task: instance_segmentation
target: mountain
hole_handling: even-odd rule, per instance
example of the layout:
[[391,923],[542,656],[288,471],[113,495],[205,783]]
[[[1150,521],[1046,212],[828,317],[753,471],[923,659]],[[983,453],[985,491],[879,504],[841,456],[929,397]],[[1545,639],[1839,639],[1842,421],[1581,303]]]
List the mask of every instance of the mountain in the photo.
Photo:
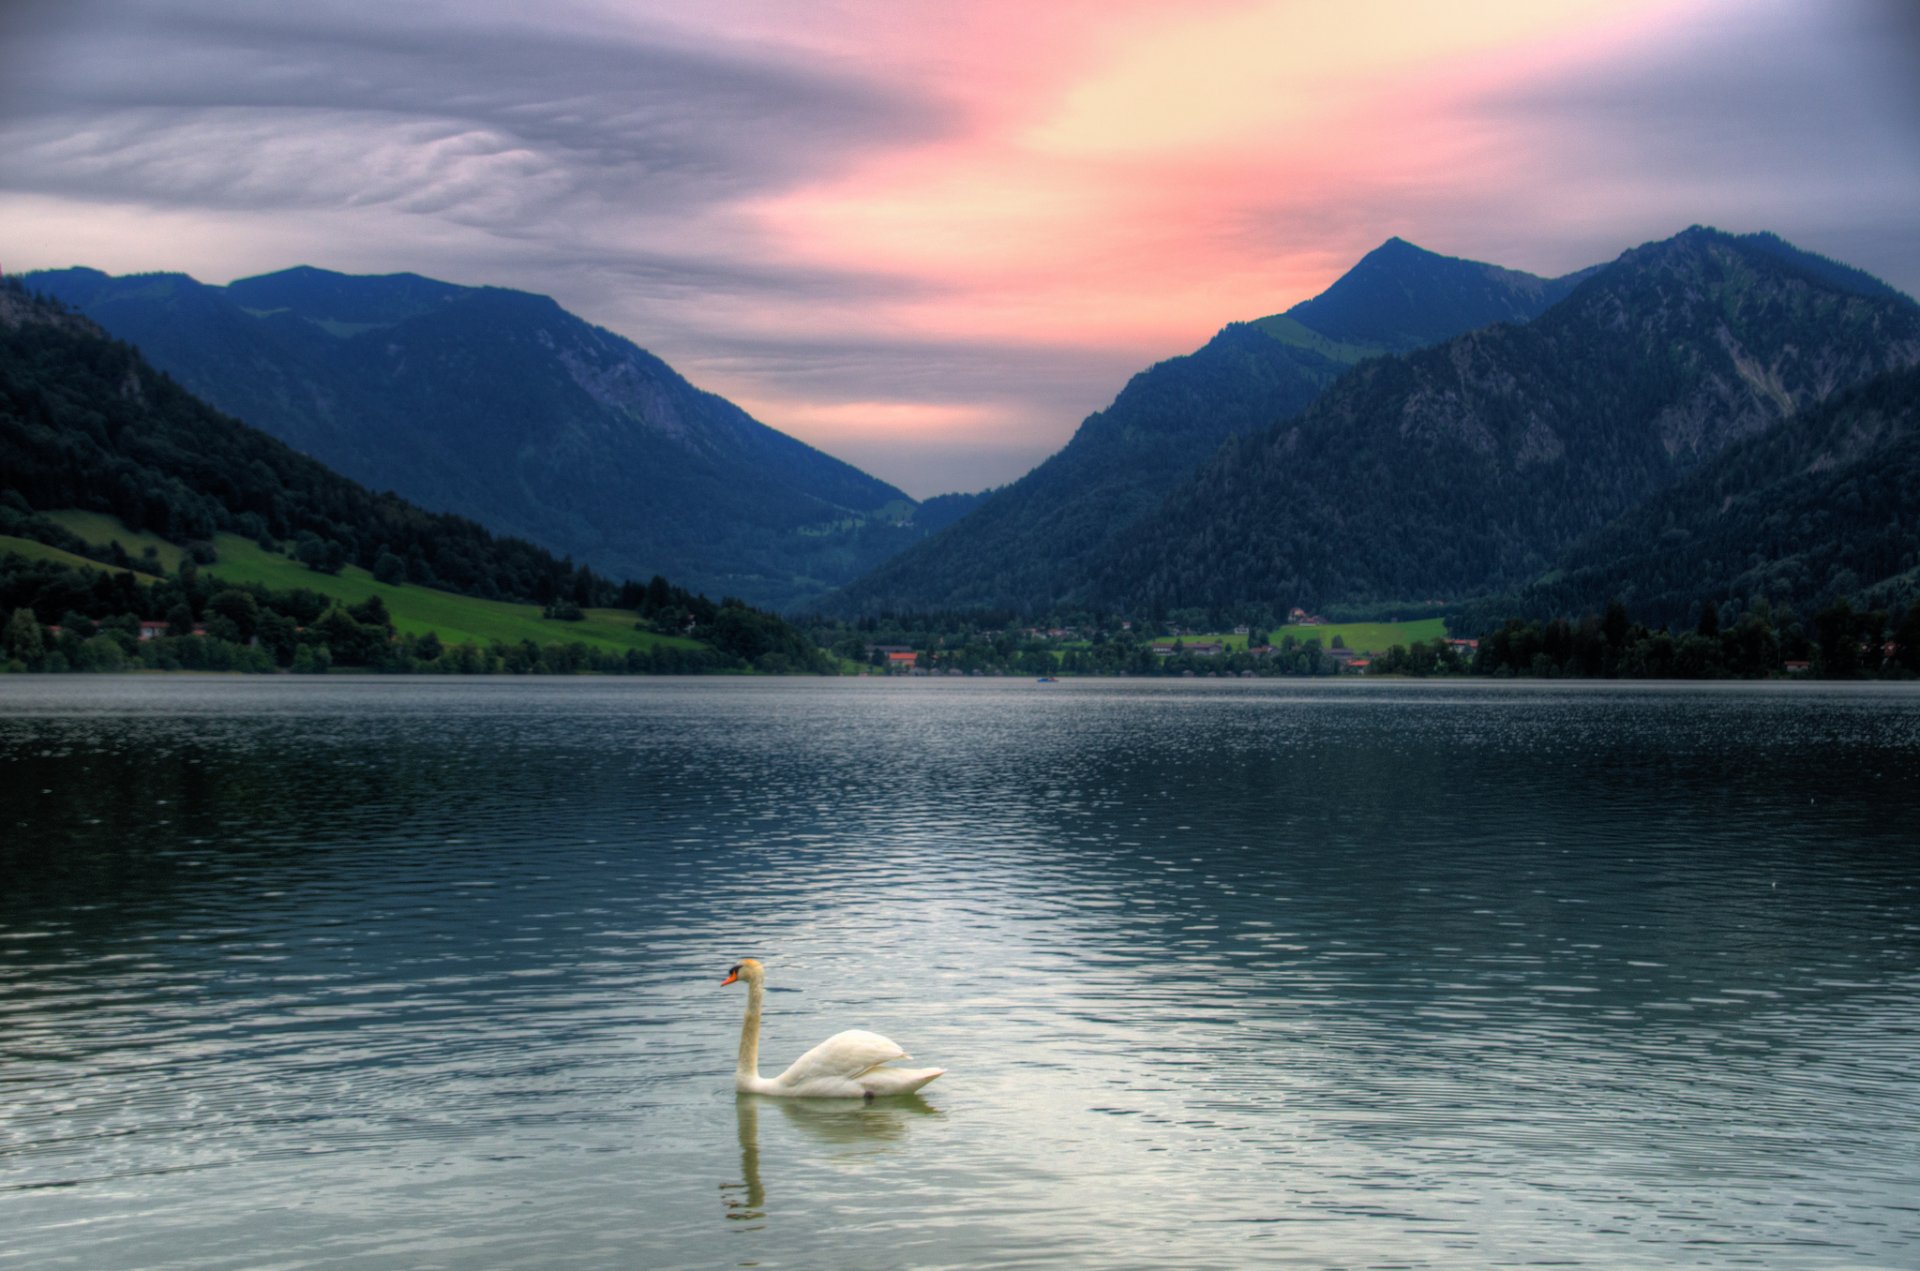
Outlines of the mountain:
[[1082,595],[1090,600],[1146,613],[1175,606],[1284,612],[1287,606],[1461,598],[1518,585],[1545,571],[1563,551],[1733,444],[1874,375],[1920,362],[1920,306],[1874,279],[1766,236],[1737,237],[1700,227],[1633,250],[1587,277],[1562,301],[1528,324],[1486,327],[1414,353],[1359,365],[1296,420],[1231,442],[1092,564]]
[[[325,619],[359,650],[342,661],[383,665],[394,631],[378,598],[337,618],[328,613],[322,583],[352,564],[427,608],[461,617],[457,596],[552,608],[551,638],[562,646],[586,606],[674,612],[667,639],[633,635],[633,613],[619,624],[627,648],[669,646],[663,658],[628,659],[616,669],[736,669],[751,661],[766,668],[801,669],[821,665],[815,652],[781,620],[734,604],[715,605],[657,577],[648,585],[614,583],[520,539],[497,537],[466,518],[426,511],[390,493],[374,493],[264,433],[214,410],[93,323],[7,279],[0,287],[0,533],[15,540],[0,557],[0,593],[9,611],[30,606],[45,623],[67,611],[132,627],[179,604],[186,624],[206,619],[211,587],[193,570],[151,583],[134,578],[129,569],[158,574],[157,567],[83,539],[66,523],[75,516],[110,514],[129,532],[188,546],[209,573],[229,568],[211,561],[208,540],[225,533],[276,575],[304,580],[240,603],[248,624],[279,612],[284,666],[294,656],[298,623]],[[92,580],[62,552],[112,557]],[[718,650],[712,656],[676,637],[689,630]],[[235,629],[227,638],[237,648],[255,632]],[[286,545],[308,570],[278,554]]]
[[1805,616],[1843,597],[1875,607],[1912,604],[1920,593],[1920,365],[1880,375],[1729,447],[1669,487],[1571,548],[1548,575],[1480,607],[1468,625],[1478,630],[1508,616],[1551,617],[1601,612],[1615,598],[1644,621],[1664,626],[1693,624],[1705,603],[1747,611],[1764,600],[1774,611],[1790,606]]
[[697,389],[656,356],[569,313],[547,297],[491,287],[464,287],[408,274],[364,278],[304,267],[216,287],[179,274],[114,277],[84,268],[26,275],[27,285],[64,301],[143,352],[195,394],[357,480],[546,546],[614,577],[670,574],[699,589],[777,608],[803,604],[879,562],[925,532],[912,524],[913,501],[898,490],[760,423],[721,397]]
[[1285,316],[1331,340],[1377,347],[1386,352],[1407,352],[1495,322],[1527,322],[1570,292],[1592,269],[1550,280],[1493,265],[1439,256],[1394,237],[1369,254],[1327,291],[1288,310]]
[[1577,284],[1579,275],[1552,281],[1486,264],[1439,256],[1395,238],[1370,253],[1322,294],[1277,315],[1227,326],[1200,349],[1136,374],[1108,408],[1088,417],[1065,447],[1018,481],[991,494],[954,526],[903,552],[831,598],[827,607],[842,613],[968,608],[1043,611],[1079,587],[1087,567],[1129,523],[1144,515],[1227,440],[1296,414],[1356,363],[1498,321],[1523,320],[1544,310]]

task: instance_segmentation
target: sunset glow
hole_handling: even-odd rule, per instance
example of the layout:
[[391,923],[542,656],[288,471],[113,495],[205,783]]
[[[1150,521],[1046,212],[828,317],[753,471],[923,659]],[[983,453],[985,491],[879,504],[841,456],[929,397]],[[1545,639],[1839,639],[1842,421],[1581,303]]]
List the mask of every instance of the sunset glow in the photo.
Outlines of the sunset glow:
[[[408,271],[537,291],[633,339],[774,425],[922,495],[1008,481],[1056,448],[1140,366],[1193,349],[1226,322],[1274,313],[1316,293],[1386,237],[1549,275],[1581,267],[1697,222],[1775,231],[1914,288],[1920,259],[1909,224],[1920,186],[1911,50],[1884,38],[1885,5],[1655,0],[1332,6],[1293,0],[1047,5],[736,3],[705,7],[576,3],[535,21],[514,5],[329,10],[268,20],[239,5],[193,4],[194,22],[39,11],[8,19],[4,265],[10,269],[88,265],[114,272],[181,270],[213,283],[304,262],[351,272]],[[231,79],[203,73],[243,52],[253,59]]]

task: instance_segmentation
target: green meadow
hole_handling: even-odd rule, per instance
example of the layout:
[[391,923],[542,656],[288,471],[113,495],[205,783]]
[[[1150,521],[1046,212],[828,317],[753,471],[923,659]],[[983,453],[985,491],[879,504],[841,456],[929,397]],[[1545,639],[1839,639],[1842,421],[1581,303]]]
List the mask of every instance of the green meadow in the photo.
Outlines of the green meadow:
[[[1395,645],[1408,646],[1417,641],[1430,641],[1446,637],[1445,621],[1439,617],[1405,622],[1332,623],[1321,625],[1287,625],[1272,630],[1268,637],[1276,646],[1289,636],[1301,643],[1317,639],[1323,647],[1331,647],[1336,635],[1340,637],[1344,647],[1358,651],[1383,652]],[[1185,643],[1218,642],[1233,650],[1245,649],[1248,636],[1229,633],[1219,633],[1181,637]],[[1165,642],[1166,637],[1158,637],[1155,643]]]
[[59,565],[97,570],[105,570],[111,568],[100,562],[33,540],[7,535],[0,535],[0,554],[17,554],[30,560],[47,561]]
[[[231,583],[255,583],[272,590],[309,589],[350,606],[378,594],[399,631],[420,636],[432,631],[448,644],[532,641],[539,645],[576,642],[610,651],[665,646],[693,649],[705,647],[698,641],[637,630],[631,611],[608,609],[587,610],[584,620],[573,622],[543,619],[537,606],[480,599],[411,584],[380,584],[364,568],[348,565],[335,575],[320,573],[241,536],[221,532],[213,541],[218,558],[201,572]],[[136,559],[151,545],[168,568],[177,568],[184,550],[149,533],[130,531],[113,516],[72,510],[53,513],[50,517],[91,543],[102,545],[116,540]],[[109,566],[26,540],[0,536],[0,550],[16,550],[31,557],[96,569]]]

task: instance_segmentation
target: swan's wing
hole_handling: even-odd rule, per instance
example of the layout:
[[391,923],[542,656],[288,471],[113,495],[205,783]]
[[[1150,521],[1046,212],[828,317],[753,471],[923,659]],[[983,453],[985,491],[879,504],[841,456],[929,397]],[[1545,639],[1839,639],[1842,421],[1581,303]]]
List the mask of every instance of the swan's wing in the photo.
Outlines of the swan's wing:
[[885,1037],[863,1030],[848,1030],[833,1036],[802,1055],[776,1080],[790,1087],[821,1080],[849,1080],[878,1065],[908,1057],[903,1049]]

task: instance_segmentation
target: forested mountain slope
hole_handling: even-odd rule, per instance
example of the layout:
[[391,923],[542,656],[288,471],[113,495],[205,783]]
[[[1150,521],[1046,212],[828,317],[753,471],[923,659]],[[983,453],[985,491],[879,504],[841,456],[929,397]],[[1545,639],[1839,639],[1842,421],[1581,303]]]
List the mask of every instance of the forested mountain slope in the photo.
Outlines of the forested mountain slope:
[[[220,567],[198,553],[217,532],[236,534],[272,552],[287,548],[318,577],[358,564],[384,584],[548,607],[674,608],[712,628],[714,638],[744,633],[724,659],[661,669],[707,669],[740,665],[767,650],[777,651],[782,669],[806,669],[820,660],[796,633],[775,617],[707,601],[657,577],[649,585],[611,580],[521,540],[496,536],[464,517],[426,511],[390,493],[376,493],[200,401],[124,343],[11,279],[0,285],[0,533],[81,554],[94,549],[49,513],[109,513],[128,529],[194,548],[210,572]],[[164,615],[137,610],[150,584],[181,600],[185,581],[156,583],[108,567],[135,564],[156,575],[152,562],[104,561],[93,583],[75,584],[49,573],[47,584],[72,595],[40,620],[53,623],[69,602],[89,617],[111,616],[132,622]],[[15,603],[44,609],[54,601],[18,586],[10,565],[5,588]],[[567,623],[554,622],[553,637],[563,641]],[[96,603],[110,606],[110,614],[89,613]],[[377,649],[358,660],[370,665]]]
[[463,287],[410,275],[359,277],[301,268],[215,287],[170,274],[115,278],[84,268],[29,275],[28,283],[69,303],[142,351],[194,393],[357,480],[541,544],[609,574],[640,577],[665,572],[697,588],[776,607],[802,604],[863,571],[921,535],[910,523],[914,503],[897,489],[756,421],[724,398],[698,390],[657,357],[538,296],[504,289]]
[[1791,607],[1806,616],[1843,597],[1873,607],[1906,606],[1920,599],[1920,366],[1881,375],[1731,446],[1671,486],[1567,551],[1554,572],[1483,607],[1482,623],[1511,615],[1547,618],[1598,612],[1616,598],[1649,623],[1691,626],[1705,604],[1751,610],[1763,600],[1776,612]]
[[1357,368],[1293,422],[1230,442],[1157,510],[1134,524],[1090,567],[1081,598],[1138,613],[1183,606],[1270,612],[1344,602],[1452,600],[1518,585],[1542,573],[1568,548],[1727,447],[1851,385],[1920,360],[1920,306],[1854,270],[1801,253],[1770,236],[1736,237],[1699,227],[1634,250],[1586,278],[1566,299],[1529,324],[1486,327],[1405,356],[1373,360]]
[[1023,478],[995,492],[953,527],[903,552],[832,599],[828,607],[842,613],[975,608],[1041,611],[1084,586],[1086,569],[1124,527],[1150,510],[1228,438],[1258,430],[1296,414],[1355,363],[1497,321],[1527,318],[1545,309],[1578,280],[1547,280],[1490,265],[1435,255],[1396,238],[1370,253],[1323,294],[1276,316],[1228,326],[1195,353],[1170,359],[1134,376],[1110,407],[1087,418],[1066,446]]

